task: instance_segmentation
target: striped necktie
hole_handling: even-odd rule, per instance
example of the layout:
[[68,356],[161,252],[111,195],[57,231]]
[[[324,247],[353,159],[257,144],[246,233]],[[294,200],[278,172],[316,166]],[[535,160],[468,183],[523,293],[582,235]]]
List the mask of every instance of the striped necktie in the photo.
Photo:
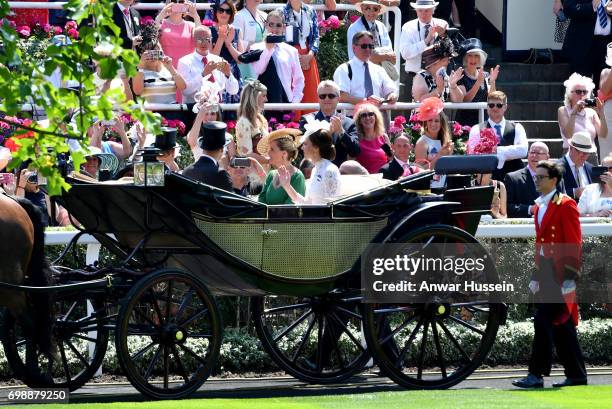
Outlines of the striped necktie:
[[600,25],[602,28],[606,28],[608,24],[608,18],[606,13],[604,4],[604,0],[601,0],[599,5],[597,9],[597,13]]

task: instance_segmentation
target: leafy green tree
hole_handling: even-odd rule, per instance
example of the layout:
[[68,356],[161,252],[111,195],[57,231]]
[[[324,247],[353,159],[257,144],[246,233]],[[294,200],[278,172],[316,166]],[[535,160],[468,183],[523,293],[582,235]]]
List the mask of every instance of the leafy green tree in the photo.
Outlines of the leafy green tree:
[[[96,118],[110,119],[114,116],[113,109],[129,113],[134,118],[142,122],[147,130],[157,133],[160,129],[160,115],[145,111],[143,103],[122,101],[118,93],[110,91],[97,95],[93,80],[93,59],[99,65],[101,79],[114,79],[120,69],[124,69],[127,76],[135,75],[138,58],[134,51],[122,49],[119,28],[112,22],[112,7],[115,2],[110,0],[70,0],[63,8],[69,12],[69,18],[79,23],[79,38],[70,45],[62,46],[51,45],[46,49],[44,62],[25,56],[17,46],[18,34],[4,19],[11,12],[7,0],[0,0],[0,111],[9,116],[15,116],[22,112],[24,104],[33,104],[44,109],[49,120],[49,126],[43,129],[35,122],[29,126],[19,125],[19,133],[34,131],[34,137],[20,139],[20,149],[13,155],[12,168],[29,159],[38,172],[47,177],[49,193],[53,195],[69,188],[57,168],[57,154],[70,151],[66,139],[77,139],[83,147],[89,146],[86,131]],[[80,85],[77,91],[56,88],[45,79],[45,75],[51,75],[58,67],[61,71],[62,80],[76,80]],[[77,168],[84,160],[83,153],[72,151],[72,157]]]

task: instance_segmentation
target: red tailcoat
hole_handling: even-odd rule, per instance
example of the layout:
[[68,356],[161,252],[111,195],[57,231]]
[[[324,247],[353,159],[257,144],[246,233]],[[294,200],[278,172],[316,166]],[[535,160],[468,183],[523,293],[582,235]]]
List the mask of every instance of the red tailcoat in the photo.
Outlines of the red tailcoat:
[[[564,280],[570,279],[575,280],[579,277],[581,268],[581,256],[582,244],[581,227],[579,219],[579,212],[575,201],[567,195],[557,192],[553,196],[546,210],[540,226],[538,222],[539,207],[536,205],[534,214],[536,234],[536,248],[535,259],[536,265],[539,269],[542,249],[545,258],[553,260],[555,275],[555,281],[561,286]],[[555,320],[555,324],[564,323],[570,314],[576,326],[578,322],[578,308],[574,291],[564,297],[567,307],[567,311]]]

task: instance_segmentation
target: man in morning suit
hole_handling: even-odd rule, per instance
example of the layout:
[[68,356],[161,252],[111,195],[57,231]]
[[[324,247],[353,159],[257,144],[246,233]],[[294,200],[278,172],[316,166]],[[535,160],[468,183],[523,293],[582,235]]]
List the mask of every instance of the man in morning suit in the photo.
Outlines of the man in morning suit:
[[185,176],[229,192],[233,192],[232,182],[228,172],[219,168],[219,161],[223,155],[224,147],[226,143],[226,124],[222,122],[214,121],[201,124],[200,135],[198,142],[203,151],[202,156],[193,164],[186,168],[183,172],[183,176]]
[[119,0],[113,7],[113,22],[120,28],[120,36],[123,42],[123,48],[130,49],[139,44],[140,40],[140,13],[132,7],[136,0]]
[[416,166],[411,166],[409,163],[409,157],[412,150],[413,146],[409,138],[403,134],[399,134],[392,142],[393,159],[381,168],[378,173],[382,173],[384,179],[392,180],[396,180],[401,177],[420,172],[420,168]]
[[330,80],[325,80],[319,84],[317,90],[319,101],[320,110],[315,113],[311,113],[303,116],[300,121],[300,129],[304,134],[306,123],[312,120],[326,121],[330,123],[330,130],[333,136],[333,141],[336,151],[336,156],[333,162],[339,167],[349,156],[355,158],[360,152],[359,139],[356,130],[354,122],[351,118],[339,114],[335,111],[339,101],[340,90],[337,84]]
[[535,207],[534,202],[539,196],[535,187],[535,180],[536,168],[539,161],[549,159],[549,149],[545,143],[539,141],[533,143],[530,147],[528,153],[528,164],[522,169],[507,174],[503,181],[506,188],[507,196],[507,207],[508,217],[513,218],[528,218],[533,216]]
[[566,379],[562,382],[553,384],[553,388],[587,384],[587,376],[582,353],[577,339],[576,328],[578,321],[578,306],[576,302],[576,281],[580,276],[582,239],[578,208],[575,201],[568,196],[557,191],[556,186],[562,176],[561,165],[552,161],[540,161],[536,169],[536,188],[541,195],[536,201],[535,215],[536,241],[535,255],[536,271],[529,284],[529,288],[534,295],[537,309],[534,319],[534,336],[528,376],[512,382],[515,386],[523,388],[543,388],[543,377],[551,374],[553,344],[564,369]]
[[591,153],[595,152],[596,148],[591,139],[590,135],[586,132],[576,132],[568,142],[569,146],[569,151],[558,161],[564,167],[563,179],[566,193],[576,201],[578,202],[581,195],[585,187],[592,182],[592,170],[593,166],[587,161]]

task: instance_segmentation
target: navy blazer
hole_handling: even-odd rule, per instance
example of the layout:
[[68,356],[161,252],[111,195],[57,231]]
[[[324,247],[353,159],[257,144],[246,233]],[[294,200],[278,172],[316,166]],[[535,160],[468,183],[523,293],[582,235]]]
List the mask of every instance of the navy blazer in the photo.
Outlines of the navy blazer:
[[202,156],[196,162],[185,169],[182,174],[183,176],[191,178],[204,183],[230,192],[234,192],[232,185],[230,176],[226,170],[220,170],[218,164],[215,164],[212,159],[206,156]]
[[[574,189],[578,187],[576,180],[575,180],[573,172],[568,163],[566,156],[565,155],[557,162],[564,167],[563,180],[565,188],[566,194],[572,198],[577,202],[580,200],[574,197]],[[589,184],[592,183],[592,171],[593,165],[588,162],[584,162],[584,166]]]
[[[357,157],[360,153],[359,139],[354,122],[351,118],[345,116],[342,121],[342,127],[344,131],[342,135],[333,135],[333,142],[336,149],[336,156],[332,163],[339,167],[349,156],[353,158]],[[305,115],[301,118],[299,125],[301,131],[305,133],[305,125],[307,122],[307,117],[313,117],[317,120],[328,120],[320,110],[318,112]]]

